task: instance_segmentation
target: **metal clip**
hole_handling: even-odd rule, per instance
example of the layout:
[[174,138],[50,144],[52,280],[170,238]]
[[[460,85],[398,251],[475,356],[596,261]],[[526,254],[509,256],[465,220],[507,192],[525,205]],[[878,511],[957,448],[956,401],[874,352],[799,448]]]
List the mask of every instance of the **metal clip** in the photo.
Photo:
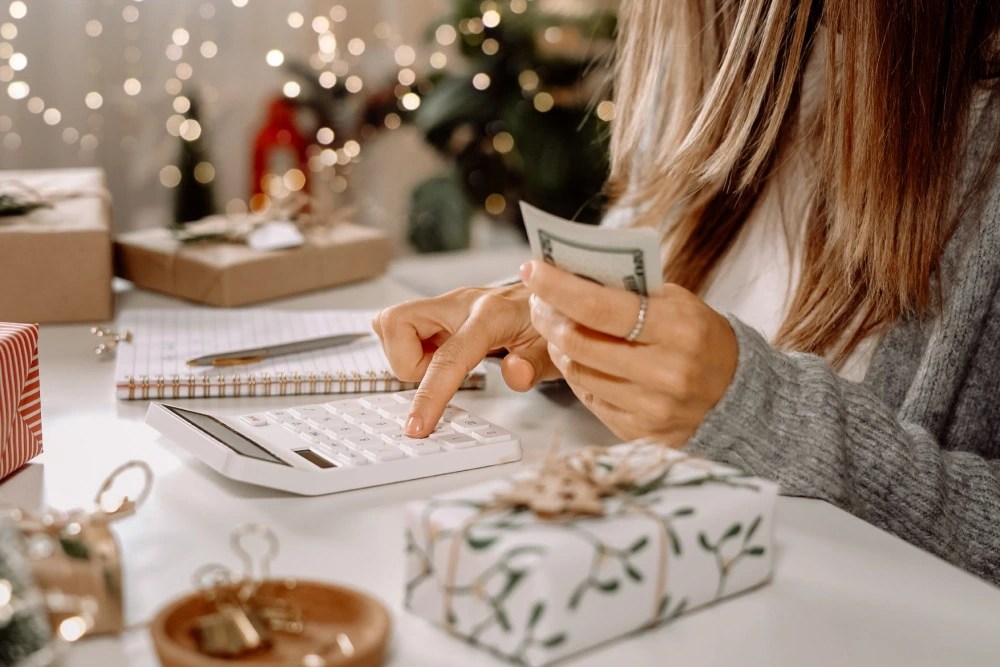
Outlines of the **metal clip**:
[[241,578],[232,571],[219,564],[208,564],[196,571],[194,577],[205,598],[216,611],[197,618],[192,631],[200,652],[207,655],[230,658],[270,647],[272,641],[270,628],[255,610],[244,603],[239,594]]
[[[153,480],[153,472],[151,468],[146,462],[138,460],[132,460],[120,466],[110,473],[97,492],[95,498],[96,514],[110,520],[117,520],[135,513],[138,506],[142,504],[150,494]],[[111,493],[112,488],[118,478],[124,473],[134,469],[140,470],[143,474],[143,486],[134,497],[127,495],[117,496]]]
[[97,327],[91,327],[90,332],[99,338],[100,341],[94,350],[95,354],[98,358],[109,358],[121,342],[132,342],[132,333],[128,330],[124,330],[120,333],[109,328]]

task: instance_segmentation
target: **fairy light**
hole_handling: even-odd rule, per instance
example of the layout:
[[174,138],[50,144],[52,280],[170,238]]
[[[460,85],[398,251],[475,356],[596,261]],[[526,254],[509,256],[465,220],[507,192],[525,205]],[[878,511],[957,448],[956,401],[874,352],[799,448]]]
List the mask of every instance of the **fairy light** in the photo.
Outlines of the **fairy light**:
[[301,28],[304,24],[304,16],[300,12],[294,11],[289,14],[287,18],[287,23],[291,28],[296,29]]
[[328,31],[330,27],[330,20],[324,16],[315,16],[311,22],[311,26],[314,32],[321,34]]
[[172,43],[167,46],[165,50],[165,54],[168,59],[172,61],[176,61],[180,60],[183,55],[183,48],[176,44]]
[[319,76],[319,82],[322,87],[326,89],[332,89],[336,84],[337,80],[337,76],[333,72],[329,71],[323,71]]
[[214,4],[210,2],[205,2],[200,5],[199,10],[199,15],[202,19],[207,20],[214,18],[216,11]]
[[140,81],[134,77],[130,77],[123,82],[123,88],[125,93],[130,96],[136,96],[141,92],[142,86]]
[[185,119],[180,124],[179,128],[178,128],[181,138],[189,142],[197,140],[201,136],[202,130],[200,123],[194,119]]
[[556,26],[551,26],[546,28],[543,34],[546,41],[554,44],[563,40],[563,30]]
[[90,152],[96,150],[99,142],[96,136],[88,133],[80,138],[79,145],[81,150]]
[[168,133],[172,136],[176,137],[180,137],[180,126],[186,119],[181,114],[172,114],[167,120],[165,125]]
[[321,127],[317,132],[316,136],[317,140],[320,144],[327,145],[331,144],[335,137],[334,131],[328,127]]
[[301,91],[301,88],[299,83],[295,81],[288,81],[284,83],[282,89],[283,93],[286,97],[293,98],[298,97]]
[[22,0],[16,0],[10,4],[9,9],[10,16],[15,19],[21,19],[25,17],[27,13],[27,5]]
[[506,208],[506,199],[500,194],[494,193],[487,196],[484,203],[484,206],[487,212],[493,215],[500,215]]
[[91,19],[85,25],[85,33],[89,36],[95,38],[101,35],[103,31],[103,25],[99,20]]
[[207,59],[210,59],[216,56],[218,52],[218,48],[215,42],[211,40],[206,40],[201,45],[199,50],[202,56]]
[[356,56],[362,55],[365,51],[366,45],[363,39],[359,38],[352,38],[348,43],[347,48],[349,53]]
[[457,34],[454,27],[449,24],[440,24],[435,31],[435,40],[443,46],[447,46],[453,44],[457,38]]
[[358,157],[361,151],[361,147],[359,143],[355,140],[351,139],[346,141],[343,146],[343,150],[349,157],[354,158]]
[[27,66],[28,60],[24,53],[16,52],[11,55],[8,60],[8,65],[15,71],[21,71]]
[[176,28],[172,34],[172,41],[179,46],[183,46],[187,45],[190,39],[190,34],[185,28]]
[[472,83],[473,87],[480,91],[485,90],[490,86],[491,80],[488,74],[481,72],[474,75],[472,79]]
[[554,99],[551,94],[544,92],[540,92],[533,98],[533,105],[536,110],[540,112],[547,112],[553,108],[554,104]]
[[524,13],[527,9],[527,0],[510,0],[509,8],[512,13],[519,14]]
[[487,38],[482,42],[481,49],[485,55],[494,55],[499,52],[500,44],[496,39],[491,38]]
[[351,93],[357,93],[361,91],[363,87],[363,81],[358,75],[350,75],[345,81],[345,88]]
[[13,47],[10,43],[6,42],[2,42],[0,45],[0,58],[6,59],[10,57],[14,52]]
[[488,28],[495,28],[500,24],[501,18],[499,12],[494,9],[491,9],[484,12],[481,19],[483,25]]
[[282,51],[277,49],[273,49],[268,51],[265,57],[266,63],[272,67],[279,67],[284,61],[284,55]]
[[429,61],[432,67],[436,69],[440,69],[444,68],[447,64],[447,56],[443,52],[437,51],[429,56]]
[[399,115],[395,113],[389,112],[386,116],[383,121],[386,128],[392,130],[399,128],[401,124],[401,119]]
[[160,182],[164,187],[173,188],[180,184],[181,178],[181,174],[179,168],[173,165],[166,165],[159,171],[159,178]]
[[347,15],[346,8],[342,5],[337,4],[331,7],[329,11],[330,18],[335,22],[342,22],[346,19]]
[[[337,44],[335,36],[328,32],[321,35],[317,38],[317,43],[321,56],[319,57],[327,56],[326,62],[333,59]],[[363,40],[356,40],[361,44],[355,43],[353,49],[359,49],[358,55],[364,51],[365,46]],[[348,49],[351,50],[350,44]]]
[[167,93],[171,95],[178,95],[182,91],[183,85],[181,81],[174,77],[172,77],[167,79],[165,83],[164,88]]
[[248,0],[232,0],[232,3],[235,7],[240,8],[246,7],[247,3],[248,5]]
[[408,67],[415,62],[416,56],[414,49],[407,45],[404,44],[397,47],[394,52],[394,61],[401,67]]
[[416,93],[410,92],[403,95],[400,102],[404,109],[411,111],[415,110],[420,106],[421,100],[419,96]]
[[61,112],[57,108],[51,107],[44,111],[43,115],[43,119],[45,123],[51,126],[57,125],[62,119]]
[[387,40],[392,36],[392,28],[387,22],[379,22],[373,27],[373,32],[378,39]]
[[30,92],[30,87],[25,81],[13,81],[8,85],[7,90],[8,94],[11,99],[18,100],[27,97]]
[[190,79],[193,73],[193,69],[191,65],[185,62],[181,62],[176,66],[175,70],[175,74],[177,78],[183,81]]
[[530,92],[538,88],[539,80],[539,76],[532,70],[522,70],[518,76],[518,81],[522,90]]
[[34,114],[38,114],[42,112],[45,107],[44,100],[38,96],[30,98],[26,105],[29,111]]
[[493,137],[492,142],[494,149],[499,153],[504,154],[510,152],[514,147],[514,138],[509,132],[503,131],[498,133]]
[[138,20],[139,16],[139,12],[138,8],[134,5],[126,5],[122,10],[122,19],[127,23],[134,23]]
[[416,81],[416,76],[415,72],[411,69],[407,68],[402,68],[399,72],[397,76],[399,83],[403,85],[408,86],[412,85]]
[[62,134],[62,138],[64,142],[71,145],[75,143],[79,140],[79,133],[76,129],[71,127],[68,127],[63,130]]
[[193,172],[195,180],[203,184],[211,183],[215,177],[215,168],[210,162],[201,161],[195,165]]

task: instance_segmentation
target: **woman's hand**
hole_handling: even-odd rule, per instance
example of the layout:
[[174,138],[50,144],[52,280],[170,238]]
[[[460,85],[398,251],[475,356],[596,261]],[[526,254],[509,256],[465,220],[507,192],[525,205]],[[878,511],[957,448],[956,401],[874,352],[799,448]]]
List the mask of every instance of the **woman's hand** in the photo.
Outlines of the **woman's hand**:
[[638,322],[639,298],[631,293],[605,287],[536,260],[521,266],[521,279],[531,292],[531,321],[538,333],[548,341],[549,356],[580,400],[618,436],[627,440],[654,435],[673,447],[683,445],[726,391],[734,375],[738,357],[738,345],[729,322],[693,294],[676,285],[667,284],[660,295],[650,296],[644,327],[634,344],[623,340]]
[[445,407],[471,370],[492,351],[506,348],[509,352],[500,365],[506,384],[518,391],[526,391],[542,380],[558,378],[558,373],[549,359],[545,342],[532,327],[529,314],[528,292],[522,284],[499,288],[462,288],[434,298],[415,300],[384,309],[372,321],[373,328],[380,339],[394,373],[403,381],[420,382],[405,428],[407,435],[424,438],[437,424]]

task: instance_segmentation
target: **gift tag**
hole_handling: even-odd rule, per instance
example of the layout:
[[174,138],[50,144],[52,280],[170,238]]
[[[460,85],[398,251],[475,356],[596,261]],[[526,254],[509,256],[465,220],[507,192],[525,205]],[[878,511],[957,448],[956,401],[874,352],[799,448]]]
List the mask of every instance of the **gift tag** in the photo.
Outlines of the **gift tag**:
[[268,251],[298,247],[304,244],[305,240],[303,235],[296,225],[289,221],[272,221],[261,224],[248,234],[246,244],[255,250]]

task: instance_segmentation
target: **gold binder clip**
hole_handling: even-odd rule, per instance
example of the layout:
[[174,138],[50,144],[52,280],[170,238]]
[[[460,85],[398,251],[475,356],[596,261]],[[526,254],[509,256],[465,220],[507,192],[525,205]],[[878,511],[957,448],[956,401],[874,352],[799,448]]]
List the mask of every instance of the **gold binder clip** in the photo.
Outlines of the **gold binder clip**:
[[95,354],[98,358],[108,358],[113,354],[120,343],[132,341],[132,333],[128,330],[117,332],[109,328],[97,327],[91,327],[90,332],[97,337],[100,341],[94,350]]

